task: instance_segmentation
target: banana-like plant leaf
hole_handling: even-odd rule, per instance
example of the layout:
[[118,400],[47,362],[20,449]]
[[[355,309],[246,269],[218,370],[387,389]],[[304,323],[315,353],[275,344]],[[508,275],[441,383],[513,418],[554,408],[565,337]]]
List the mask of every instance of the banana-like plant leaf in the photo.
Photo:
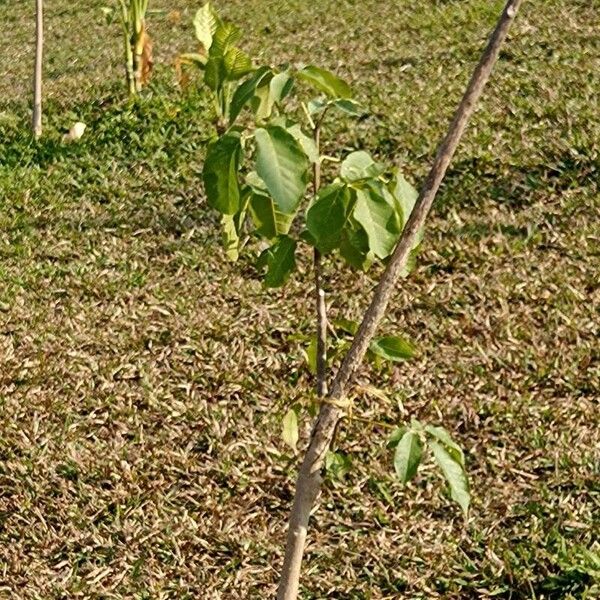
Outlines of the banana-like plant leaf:
[[402,437],[396,447],[394,458],[394,465],[396,473],[401,482],[405,484],[415,476],[422,457],[423,449],[423,445],[419,436],[416,432],[409,430]]
[[415,348],[410,342],[398,336],[383,336],[373,340],[369,346],[369,350],[378,356],[388,360],[396,362],[412,358],[415,354]]
[[225,56],[226,52],[236,44],[241,38],[241,30],[235,24],[224,22],[220,22],[214,33],[210,52],[216,56]]
[[317,90],[324,93],[331,98],[338,99],[348,99],[352,97],[352,91],[349,85],[343,80],[327,70],[314,66],[307,66],[299,71],[297,75]]
[[205,161],[203,171],[203,177],[208,204],[223,214],[232,215],[239,211],[240,205],[240,190],[238,178],[238,172],[242,150],[239,133],[227,133],[210,146]]
[[252,62],[249,56],[243,51],[235,47],[231,47],[226,52],[224,56],[224,62],[227,79],[234,81],[243,77],[253,70]]
[[465,516],[467,516],[470,502],[470,496],[468,480],[463,466],[453,458],[444,445],[432,440],[429,444],[434,456],[435,460],[442,472],[449,486],[451,498],[459,504]]
[[264,182],[279,211],[285,214],[294,214],[306,190],[307,178],[308,160],[300,145],[290,133],[280,126],[269,126],[256,129],[255,138],[257,147],[256,168],[257,173]]
[[213,37],[220,23],[220,20],[214,8],[210,2],[208,2],[197,11],[193,21],[194,26],[197,39],[200,41],[208,53],[212,45]]

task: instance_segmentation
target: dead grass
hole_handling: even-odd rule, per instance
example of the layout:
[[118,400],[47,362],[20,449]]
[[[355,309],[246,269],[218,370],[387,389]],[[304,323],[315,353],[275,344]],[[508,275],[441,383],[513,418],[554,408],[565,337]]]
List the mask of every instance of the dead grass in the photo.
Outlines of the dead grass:
[[[249,259],[234,267],[224,262],[213,216],[203,203],[198,176],[205,130],[202,99],[178,95],[172,87],[171,57],[192,45],[189,3],[169,3],[168,10],[182,10],[181,23],[157,14],[152,21],[158,67],[155,88],[138,108],[122,104],[118,45],[89,8],[63,1],[48,7],[47,136],[35,147],[24,133],[29,80],[28,6],[0,3],[0,16],[10,25],[0,44],[0,190],[0,598],[15,599],[229,599],[273,596],[297,460],[279,440],[281,414],[293,398],[308,403],[311,380],[302,364],[298,334],[311,332],[307,269],[282,292],[262,291]],[[338,436],[336,447],[353,461],[345,482],[329,480],[314,517],[302,598],[412,598],[594,599],[598,593],[599,476],[598,243],[599,55],[598,12],[592,2],[527,2],[500,66],[448,177],[416,272],[401,285],[386,326],[409,335],[420,347],[419,359],[390,371],[360,373],[389,392],[393,405],[367,399],[354,409],[357,416],[394,425],[411,417],[448,425],[466,450],[474,497],[473,513],[465,526],[430,467],[404,490],[393,480],[385,428],[349,420]],[[355,126],[333,125],[349,146],[365,143],[382,155],[397,157],[415,180],[422,176],[498,8],[499,2],[403,2],[283,3],[271,1],[228,2],[227,14],[248,27],[248,47],[274,61],[309,61],[337,69],[356,81],[360,96],[378,117]],[[332,314],[358,317],[375,278],[336,272],[330,266]],[[63,146],[59,136],[76,117],[90,126],[80,145]]]

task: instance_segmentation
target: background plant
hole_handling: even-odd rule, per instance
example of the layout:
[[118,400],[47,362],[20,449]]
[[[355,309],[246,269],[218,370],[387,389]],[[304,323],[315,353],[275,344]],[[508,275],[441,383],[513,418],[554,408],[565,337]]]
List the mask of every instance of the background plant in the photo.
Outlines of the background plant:
[[149,81],[152,69],[152,42],[148,33],[146,23],[146,15],[148,8],[149,0],[116,0],[118,6],[105,8],[104,12],[110,22],[115,15],[122,27],[123,42],[125,59],[126,81],[129,92],[132,96],[138,94]]

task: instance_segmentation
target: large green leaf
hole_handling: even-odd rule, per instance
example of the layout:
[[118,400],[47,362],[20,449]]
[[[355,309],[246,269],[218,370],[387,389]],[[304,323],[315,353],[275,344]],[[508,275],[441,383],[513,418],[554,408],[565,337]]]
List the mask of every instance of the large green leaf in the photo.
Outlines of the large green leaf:
[[422,457],[423,445],[418,434],[409,430],[402,437],[396,447],[394,458],[394,465],[396,473],[402,483],[406,483],[412,479],[416,473]]
[[203,177],[208,204],[223,214],[232,215],[239,211],[240,205],[240,191],[238,179],[238,170],[240,162],[242,149],[239,134],[235,133],[227,133],[209,147],[203,169]]
[[213,37],[220,23],[218,15],[210,2],[208,2],[196,12],[193,22],[197,39],[200,41],[206,50],[208,52],[212,45]]
[[368,186],[357,190],[357,197],[353,215],[354,219],[362,226],[368,237],[370,250],[379,258],[385,258],[390,255],[394,248],[398,237],[395,207],[389,204],[385,197],[372,188]]
[[445,446],[434,441],[430,441],[429,445],[433,452],[436,461],[449,485],[451,498],[457,502],[465,515],[467,515],[470,502],[470,497],[468,480],[464,469],[462,465],[454,459]]
[[226,52],[236,44],[241,38],[241,31],[235,24],[224,22],[226,23],[220,23],[214,33],[210,52],[214,55],[225,56]]
[[365,179],[370,179],[376,177],[383,172],[384,168],[374,161],[374,160],[367,151],[356,151],[349,154],[344,160],[341,165],[340,175],[344,181],[350,183]]
[[307,66],[298,72],[298,76],[319,91],[324,93],[328,96],[335,99],[347,99],[352,97],[352,91],[350,87],[346,82],[330,72],[321,68],[313,66]]
[[257,192],[253,192],[250,202],[250,213],[258,234],[262,237],[270,240],[282,234],[286,234],[289,230],[293,220],[293,216],[281,213],[275,209],[273,200],[270,196]]
[[284,235],[279,237],[275,243],[265,251],[258,262],[266,262],[267,270],[264,281],[265,286],[271,288],[280,287],[285,283],[296,266],[295,257],[296,241],[289,237]]
[[229,117],[231,125],[236,119],[245,105],[254,97],[257,87],[261,85],[266,79],[267,83],[273,77],[273,73],[270,67],[266,66],[261,66],[246,80],[239,85],[235,91],[230,104]]
[[226,74],[228,80],[237,80],[251,72],[253,69],[252,62],[249,56],[243,51],[235,47],[231,47],[226,52],[224,56],[224,62]]
[[294,137],[282,127],[276,126],[269,126],[255,130],[255,138],[257,147],[256,170],[273,198],[277,209],[284,214],[294,214],[305,192],[307,179],[308,160],[300,145]]
[[248,66],[249,58],[241,51],[235,49],[234,44],[238,41],[241,36],[241,32],[235,25],[228,23],[220,23],[215,31],[209,53],[209,57],[205,67],[205,73],[204,80],[207,86],[214,91],[220,90],[225,82],[229,77],[230,71],[227,69],[240,69],[240,72],[247,73],[250,69],[244,70],[243,68]]
[[373,353],[387,360],[396,362],[409,359],[413,357],[415,353],[415,348],[410,342],[398,336],[385,336],[374,339],[370,344],[369,348]]
[[345,224],[347,219],[350,200],[350,193],[347,187],[340,183],[334,183],[320,191],[317,197],[308,210],[306,218],[306,227],[315,246],[324,254],[331,252],[339,246]]

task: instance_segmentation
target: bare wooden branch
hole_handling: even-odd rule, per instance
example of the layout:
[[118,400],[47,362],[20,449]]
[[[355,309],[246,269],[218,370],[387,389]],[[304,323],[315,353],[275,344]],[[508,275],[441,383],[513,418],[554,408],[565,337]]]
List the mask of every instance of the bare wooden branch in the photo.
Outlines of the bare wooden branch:
[[321,475],[324,459],[333,438],[337,424],[344,413],[334,401],[343,398],[347,386],[361,362],[391,299],[396,284],[416,240],[417,233],[424,223],[469,119],[472,115],[499,55],[500,49],[523,0],[508,0],[496,27],[469,82],[468,86],[447,133],[439,147],[431,169],[424,183],[411,215],[384,273],[375,290],[373,297],[351,346],[342,363],[333,383],[329,395],[333,402],[323,402],[313,430],[310,442],[299,472],[289,524],[284,562],[277,596],[278,600],[297,600],[302,559],[307,535],[309,517],[319,492],[322,480]]
[[32,129],[33,133],[36,138],[40,137],[42,133],[42,72],[43,50],[43,0],[36,0],[36,41],[33,92],[34,98],[33,102],[32,125]]

